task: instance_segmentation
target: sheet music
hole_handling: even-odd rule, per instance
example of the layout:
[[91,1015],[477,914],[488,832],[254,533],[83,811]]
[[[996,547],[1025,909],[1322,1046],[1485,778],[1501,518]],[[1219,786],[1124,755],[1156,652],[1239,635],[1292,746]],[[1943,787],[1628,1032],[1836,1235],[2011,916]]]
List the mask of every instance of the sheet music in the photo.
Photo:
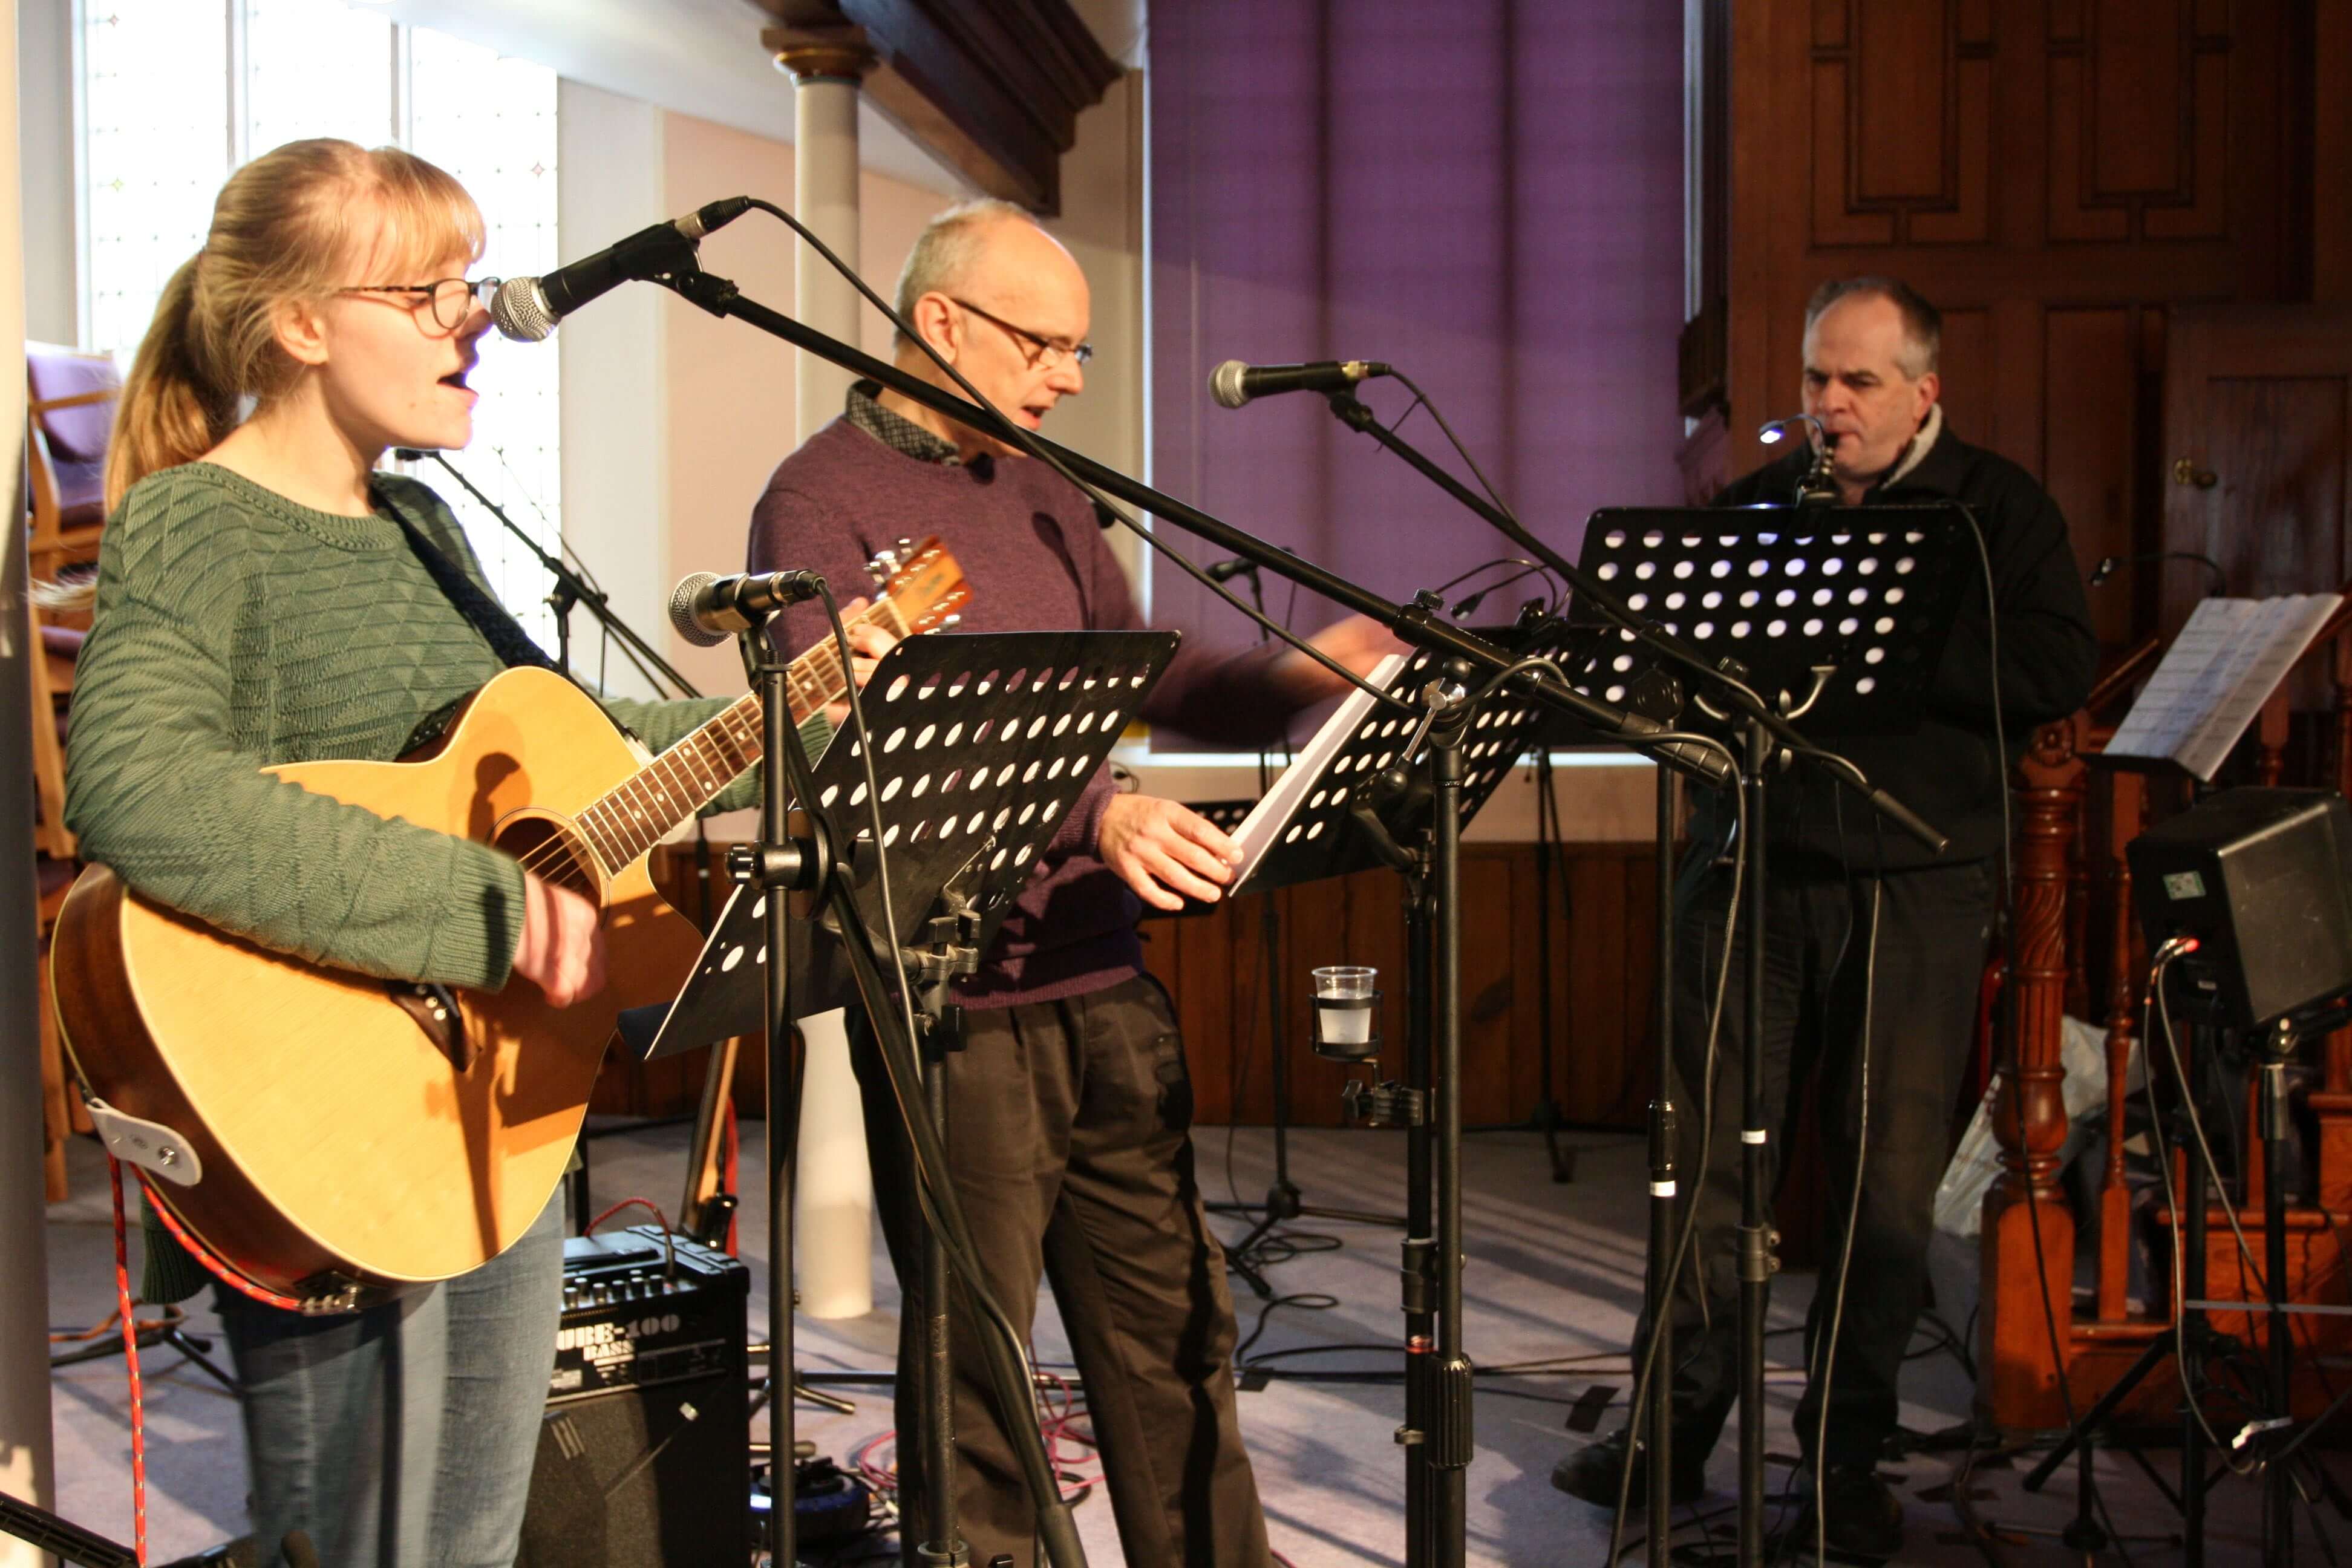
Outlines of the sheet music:
[[2200,603],[2105,750],[2110,754],[2176,760],[2197,778],[2209,782],[2265,702],[2342,601],[2338,595],[2320,594],[2258,600],[2207,599]]
[[[1232,835],[1244,852],[1231,886],[1237,890],[1246,884],[1261,859],[1280,840],[1280,835],[1310,786],[1324,776],[1336,753],[1359,729],[1379,699],[1361,687],[1354,688]],[[1366,679],[1370,685],[1385,691],[1406,662],[1406,654],[1390,654]]]

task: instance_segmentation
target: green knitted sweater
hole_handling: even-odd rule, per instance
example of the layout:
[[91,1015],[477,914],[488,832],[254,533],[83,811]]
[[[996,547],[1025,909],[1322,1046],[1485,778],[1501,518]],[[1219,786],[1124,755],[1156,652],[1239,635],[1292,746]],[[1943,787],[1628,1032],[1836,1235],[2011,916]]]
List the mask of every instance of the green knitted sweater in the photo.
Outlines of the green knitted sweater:
[[[482,571],[454,517],[428,487],[394,475],[374,477],[375,516],[352,518],[304,508],[220,466],[198,461],[149,476],[132,489],[104,532],[94,623],[78,665],[69,740],[67,817],[86,858],[110,867],[131,889],[273,949],[370,974],[493,990],[508,984],[523,914],[522,872],[513,858],[490,847],[337,802],[259,773],[264,764],[324,759],[392,760],[406,751],[418,724],[500,672],[499,660],[428,574],[387,508],[402,514],[478,583]],[[658,751],[727,705],[713,699],[664,703],[609,701],[609,711]],[[151,1225],[147,1300],[174,1300],[192,1293],[203,1278]],[[719,808],[752,804],[757,778],[747,773],[720,798]]]

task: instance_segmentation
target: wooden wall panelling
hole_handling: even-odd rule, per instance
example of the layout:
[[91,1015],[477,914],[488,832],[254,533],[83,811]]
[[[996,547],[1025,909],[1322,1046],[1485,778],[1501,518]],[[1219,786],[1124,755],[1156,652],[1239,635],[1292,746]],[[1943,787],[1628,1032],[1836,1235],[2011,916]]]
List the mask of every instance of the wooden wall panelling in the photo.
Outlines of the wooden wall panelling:
[[[2318,22],[2304,32],[2289,27],[2292,0],[1761,0],[1731,15],[1727,363],[1728,471],[1738,475],[1763,460],[1752,430],[1797,403],[1804,299],[1824,279],[1876,271],[1906,277],[1948,312],[1944,399],[1957,432],[2016,460],[2063,493],[2083,563],[2158,548],[2160,487],[2150,486],[2161,441],[2150,392],[2162,370],[2165,311],[2178,302],[2283,296],[2312,266],[2294,251],[2299,201],[2323,238],[2342,203],[2334,186],[2290,201],[2296,169],[2319,182],[2321,159],[2286,157],[2318,121],[2301,99],[2294,38],[2327,42],[2352,68],[2352,0],[2317,0]],[[2148,626],[2155,602],[2145,579],[2118,579],[2095,605],[2103,638],[2118,644]],[[2352,174],[2352,132],[2330,169]],[[2352,276],[2352,220],[2342,220],[2347,269]]]
[[2342,197],[2352,185],[2352,93],[2346,85],[2352,82],[2352,0],[2314,0],[2311,57],[2315,110],[2309,163],[2309,186],[2304,196],[2312,219],[2311,295],[2316,302],[2352,302],[2352,204]]
[[[1556,914],[1549,956],[1537,948],[1533,846],[1475,843],[1464,848],[1465,1116],[1473,1124],[1528,1122],[1538,1106],[1543,1050],[1552,1050],[1557,1099],[1565,1121],[1638,1128],[1649,1091],[1655,898],[1649,847],[1616,842],[1564,846],[1565,912]],[[1382,1079],[1405,1078],[1408,995],[1402,879],[1379,869],[1242,900],[1201,915],[1146,920],[1142,927],[1146,966],[1168,987],[1186,1037],[1198,1122],[1265,1124],[1273,1117],[1272,1059],[1278,1043],[1289,1071],[1293,1125],[1338,1126],[1347,1069],[1312,1053],[1308,971],[1323,963],[1368,963],[1381,971]],[[652,1116],[692,1112],[702,1084],[703,1053],[640,1065],[615,1054],[608,1059],[593,1108],[602,1112]],[[1284,1021],[1278,1042],[1267,1018],[1261,922],[1269,900],[1279,915]],[[689,857],[664,849],[656,855],[656,881],[680,908],[693,909]],[[761,1113],[761,1053],[753,1041],[740,1058],[735,1093],[739,1113]],[[1540,1001],[1544,985],[1553,988],[1553,1037],[1543,1038]]]
[[[2235,594],[2301,592],[2352,577],[2352,532],[2347,532],[2347,384],[2352,384],[2352,308],[2232,305],[2184,310],[2175,314],[2166,391],[2163,547],[2211,553],[2224,566]],[[2169,578],[2162,603],[2168,626],[2186,616],[2203,588],[2194,575]],[[2188,463],[2186,481],[2172,471],[2182,459]]]
[[[1380,971],[1383,1002],[1381,1023],[1384,1045],[1379,1068],[1381,1079],[1403,1079],[1407,1075],[1407,1035],[1410,1017],[1403,889],[1401,880],[1391,872],[1359,872],[1345,880],[1347,918],[1342,952],[1351,955],[1343,961],[1369,965]],[[1331,1123],[1339,1121],[1338,1098],[1345,1070],[1316,1058],[1303,1045],[1296,1048],[1314,1065],[1318,1109]],[[1307,1026],[1302,1007],[1300,1029],[1303,1042]]]
[[[1628,1002],[1624,988],[1627,949],[1634,940],[1650,940],[1646,930],[1638,936],[1628,929],[1625,887],[1628,868],[1623,861],[1586,857],[1570,861],[1569,886],[1570,950],[1561,974],[1565,981],[1563,1016],[1570,1020],[1568,1030],[1569,1068],[1560,1079],[1562,1104],[1590,1108],[1593,1114],[1570,1120],[1603,1120],[1618,1108],[1626,1076],[1625,1049],[1629,1034]],[[1632,1006],[1637,1019],[1643,1008],[1637,999]]]
[[[1462,1108],[1465,1125],[1488,1125],[1523,1119],[1528,1107],[1513,1103],[1514,1053],[1537,1050],[1535,986],[1542,982],[1541,974],[1514,973],[1512,924],[1528,914],[1533,888],[1532,855],[1464,854],[1461,867],[1460,973],[1462,1005]],[[1515,871],[1523,867],[1527,874],[1515,889]]]
[[[2043,484],[2063,511],[2078,561],[2087,566],[2110,554],[2127,559],[2137,552],[2138,524],[2134,504],[2136,426],[2138,418],[2137,332],[2133,310],[2126,307],[2053,308],[2045,316],[2042,380],[2045,389]],[[2130,639],[2135,615],[2129,580],[2119,573],[2089,595],[2094,625],[2104,643],[2120,644]]]

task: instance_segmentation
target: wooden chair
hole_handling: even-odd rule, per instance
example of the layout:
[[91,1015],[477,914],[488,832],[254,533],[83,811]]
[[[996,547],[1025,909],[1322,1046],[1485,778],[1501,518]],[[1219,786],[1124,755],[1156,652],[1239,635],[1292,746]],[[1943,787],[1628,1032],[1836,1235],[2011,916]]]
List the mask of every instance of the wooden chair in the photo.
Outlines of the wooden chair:
[[[48,344],[26,343],[27,405],[25,495],[30,577],[45,582],[96,561],[104,521],[104,463],[121,380],[111,359]],[[34,704],[31,749],[35,773],[42,947],[39,986],[46,1189],[51,1202],[67,1196],[66,1139],[90,1131],[86,1114],[70,1090],[48,999],[46,960],[47,933],[64,893],[79,869],[75,839],[65,825],[65,721],[83,628],[75,619],[27,604]]]
[[121,377],[111,359],[51,344],[26,343],[28,384],[26,459],[29,572],[36,580],[52,579],[68,567],[95,560],[104,520],[104,465],[115,405],[121,395]]

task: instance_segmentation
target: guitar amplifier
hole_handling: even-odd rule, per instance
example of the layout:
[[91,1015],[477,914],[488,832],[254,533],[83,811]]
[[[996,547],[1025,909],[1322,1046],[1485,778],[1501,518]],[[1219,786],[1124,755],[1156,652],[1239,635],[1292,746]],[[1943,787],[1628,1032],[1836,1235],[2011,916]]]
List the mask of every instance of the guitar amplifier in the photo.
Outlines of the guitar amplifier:
[[586,1568],[747,1564],[751,1548],[746,1323],[749,1275],[740,1259],[676,1237],[674,1268],[659,1227],[646,1226],[565,1242],[564,1300],[547,1411],[541,1426],[518,1563],[531,1568]]

